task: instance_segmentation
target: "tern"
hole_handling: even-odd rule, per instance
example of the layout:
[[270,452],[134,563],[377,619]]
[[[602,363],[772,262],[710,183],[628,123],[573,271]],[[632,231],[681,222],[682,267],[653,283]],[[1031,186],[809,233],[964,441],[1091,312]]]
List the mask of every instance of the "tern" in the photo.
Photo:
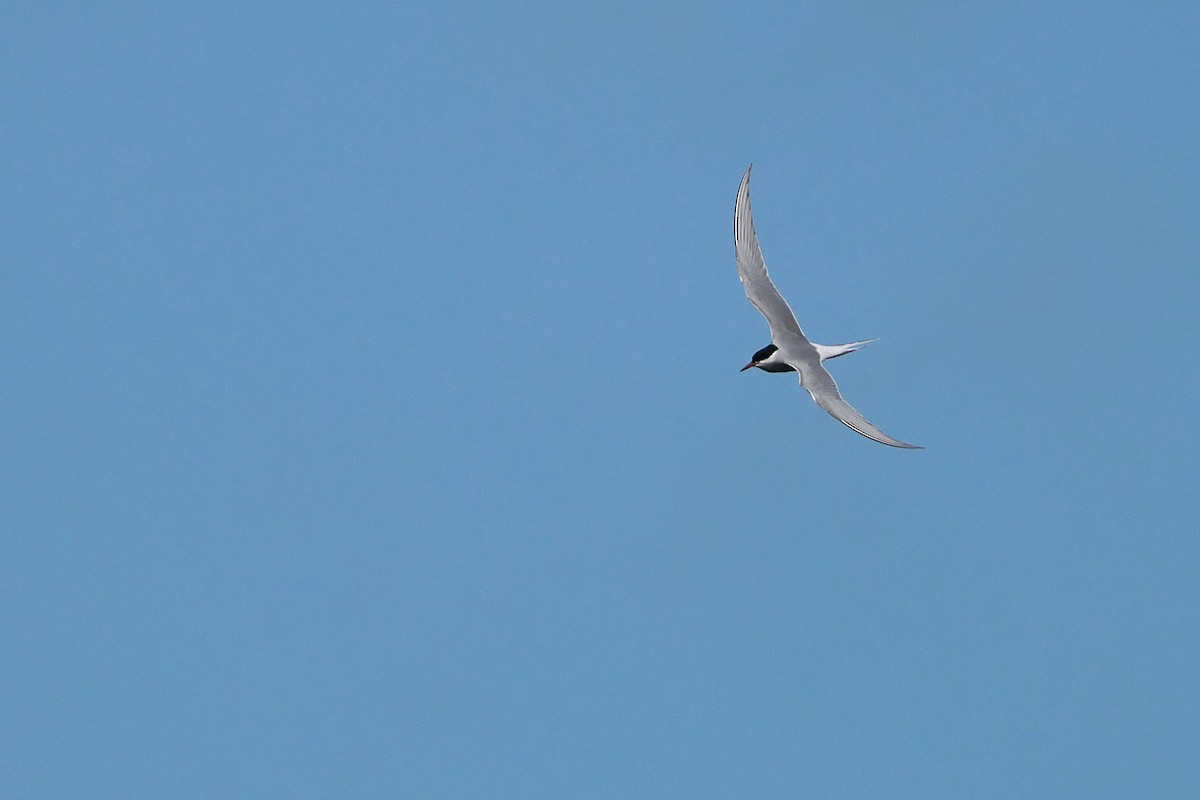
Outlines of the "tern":
[[768,372],[797,372],[801,386],[808,391],[817,405],[851,429],[872,440],[898,448],[923,449],[919,446],[906,443],[886,434],[874,426],[843,398],[832,376],[821,363],[854,351],[876,340],[872,339],[837,345],[824,345],[811,342],[804,334],[787,302],[777,290],[768,273],[758,242],[752,218],[749,187],[752,164],[744,174],[737,195],[734,220],[736,260],[740,279],[748,299],[764,316],[770,328],[771,343],[756,352],[742,371],[755,367]]

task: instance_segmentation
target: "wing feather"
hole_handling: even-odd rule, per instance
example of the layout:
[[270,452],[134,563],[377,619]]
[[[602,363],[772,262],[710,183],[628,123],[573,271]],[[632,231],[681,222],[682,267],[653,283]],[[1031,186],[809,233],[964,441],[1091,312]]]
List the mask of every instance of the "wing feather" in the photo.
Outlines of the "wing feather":
[[754,228],[749,191],[751,165],[744,174],[737,194],[734,223],[736,260],[740,279],[748,299],[764,316],[770,326],[773,342],[797,337],[804,342],[808,342],[788,304],[775,287],[767,271]]
[[877,428],[867,420],[843,398],[831,374],[820,364],[797,362],[792,365],[798,370],[801,386],[806,389],[819,406],[848,427],[866,437],[878,442],[895,447],[909,449],[924,449],[923,447],[906,443],[888,435]]

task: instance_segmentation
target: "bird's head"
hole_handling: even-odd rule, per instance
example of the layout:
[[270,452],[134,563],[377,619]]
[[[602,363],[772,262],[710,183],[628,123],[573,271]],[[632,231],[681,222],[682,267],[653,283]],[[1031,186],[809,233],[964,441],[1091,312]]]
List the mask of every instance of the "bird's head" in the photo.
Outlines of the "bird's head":
[[740,371],[744,371],[753,367],[765,368],[760,365],[769,360],[778,349],[773,343],[756,352],[748,364],[742,367]]

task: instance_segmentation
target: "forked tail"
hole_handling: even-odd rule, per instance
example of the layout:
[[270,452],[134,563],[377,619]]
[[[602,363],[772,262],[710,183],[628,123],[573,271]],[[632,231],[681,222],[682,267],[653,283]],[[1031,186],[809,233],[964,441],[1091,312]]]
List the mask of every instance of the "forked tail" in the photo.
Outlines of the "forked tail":
[[865,346],[870,343],[878,340],[878,337],[845,344],[831,345],[815,345],[822,361],[844,355],[857,350]]

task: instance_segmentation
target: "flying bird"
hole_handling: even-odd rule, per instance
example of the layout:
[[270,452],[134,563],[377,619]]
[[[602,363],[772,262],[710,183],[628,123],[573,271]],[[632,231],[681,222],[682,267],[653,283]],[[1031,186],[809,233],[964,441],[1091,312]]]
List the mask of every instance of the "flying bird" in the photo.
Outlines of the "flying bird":
[[788,304],[775,287],[767,271],[753,224],[749,191],[751,165],[744,174],[737,194],[734,223],[736,260],[740,279],[748,299],[766,317],[771,333],[771,343],[755,353],[742,371],[755,367],[768,372],[797,372],[801,386],[809,392],[816,404],[854,431],[877,442],[899,448],[924,449],[892,437],[875,427],[843,398],[833,378],[821,362],[855,351],[876,339],[872,339],[837,345],[814,344],[805,336]]

